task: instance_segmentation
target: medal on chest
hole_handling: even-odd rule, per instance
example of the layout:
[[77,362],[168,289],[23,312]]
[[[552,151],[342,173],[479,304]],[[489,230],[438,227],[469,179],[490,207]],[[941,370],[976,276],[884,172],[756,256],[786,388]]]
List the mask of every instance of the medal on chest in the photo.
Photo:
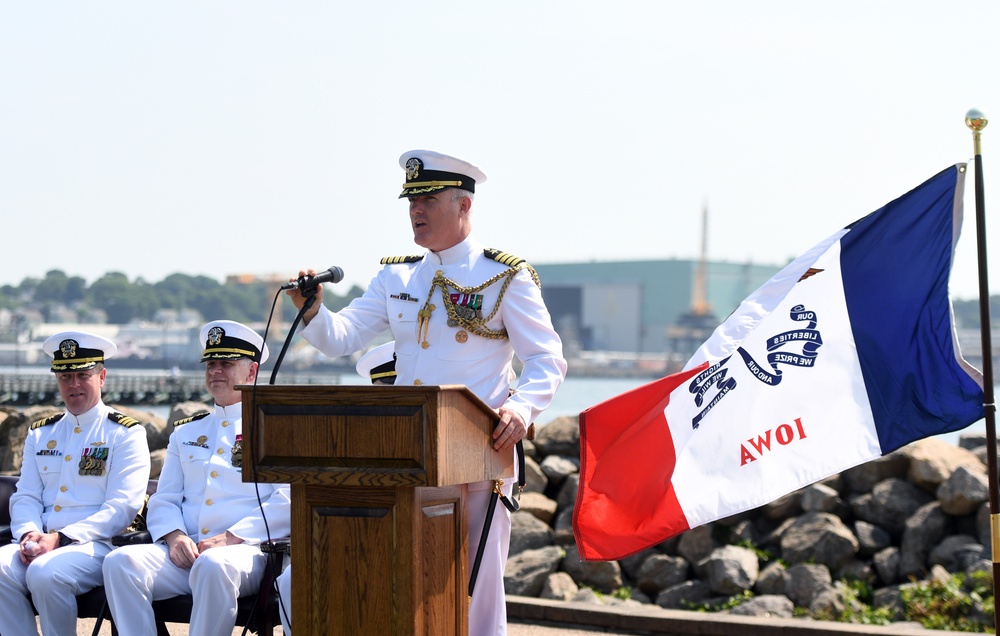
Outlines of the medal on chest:
[[234,444],[231,449],[231,463],[234,468],[242,468],[242,435],[238,433]]
[[[455,340],[460,344],[467,342],[470,333],[484,338],[501,340],[508,338],[506,328],[492,329],[486,326],[497,314],[501,306],[505,292],[517,270],[511,268],[474,287],[462,287],[443,275],[442,271],[437,271],[428,294],[428,300],[418,314],[418,338],[422,348],[427,349],[430,345],[428,338],[430,319],[433,312],[437,307],[431,302],[435,289],[439,289],[447,317],[447,326],[459,329],[455,334]],[[496,283],[501,283],[495,305],[486,317],[483,313],[483,304],[484,296],[481,292]]]
[[109,448],[103,446],[104,442],[94,442],[94,447],[84,448],[79,463],[79,475],[84,476],[100,476],[104,474],[106,469],[106,463],[109,456]]

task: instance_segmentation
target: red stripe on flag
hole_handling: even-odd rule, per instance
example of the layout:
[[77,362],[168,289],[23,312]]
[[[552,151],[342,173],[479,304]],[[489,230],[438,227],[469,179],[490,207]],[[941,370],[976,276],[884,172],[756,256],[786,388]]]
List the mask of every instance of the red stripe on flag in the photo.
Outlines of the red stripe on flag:
[[584,560],[616,560],[657,544],[690,528],[675,496],[672,480],[676,459],[672,436],[664,412],[673,390],[707,367],[707,363],[696,368],[673,374],[614,397],[587,409],[580,414],[581,458],[580,479],[573,523],[579,553]]

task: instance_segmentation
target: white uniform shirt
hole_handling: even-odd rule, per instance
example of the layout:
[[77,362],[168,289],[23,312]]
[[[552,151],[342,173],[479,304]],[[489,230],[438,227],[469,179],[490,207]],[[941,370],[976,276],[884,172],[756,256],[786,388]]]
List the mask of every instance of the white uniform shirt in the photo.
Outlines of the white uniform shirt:
[[58,421],[31,428],[26,436],[22,466],[16,492],[10,499],[11,527],[15,539],[30,531],[50,532],[59,531],[79,541],[107,540],[130,525],[143,504],[150,472],[150,458],[145,428],[133,419],[127,418],[124,425],[108,417],[114,411],[100,400],[93,408],[77,417],[66,411]]
[[[304,338],[327,356],[340,356],[359,350],[388,327],[395,341],[397,385],[430,385],[463,384],[492,408],[504,406],[517,412],[528,426],[549,403],[567,373],[561,341],[553,327],[539,289],[528,271],[520,269],[504,292],[499,311],[485,326],[495,330],[506,328],[509,339],[491,339],[473,334],[460,327],[450,326],[440,288],[435,288],[431,301],[435,305],[425,335],[419,332],[419,312],[423,307],[437,271],[461,287],[473,288],[507,270],[508,266],[484,256],[484,247],[470,238],[449,249],[426,253],[419,262],[386,265],[371,282],[364,295],[336,314],[324,308],[301,332]],[[482,291],[481,310],[484,318],[493,311],[503,286],[503,278]],[[511,363],[515,353],[524,365],[515,393],[509,396],[510,382],[515,375]]]
[[213,414],[177,426],[171,434],[156,493],[150,499],[147,516],[147,527],[154,541],[179,528],[196,542],[228,531],[250,544],[258,544],[270,537],[276,539],[290,536],[290,493],[288,485],[264,483],[256,484],[242,482],[241,453],[242,427],[242,405],[238,403],[225,407],[215,406]]

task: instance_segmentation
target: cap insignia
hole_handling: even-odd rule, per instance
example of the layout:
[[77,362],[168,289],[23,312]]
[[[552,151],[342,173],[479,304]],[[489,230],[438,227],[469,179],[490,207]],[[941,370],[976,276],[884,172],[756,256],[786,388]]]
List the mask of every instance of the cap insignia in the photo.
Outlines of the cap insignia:
[[70,339],[62,341],[59,346],[61,354],[65,358],[72,358],[76,357],[79,345],[77,341]]
[[405,169],[406,171],[406,177],[407,181],[412,181],[419,177],[419,172],[422,167],[422,163],[420,159],[416,158],[411,158],[406,163]]
[[208,333],[208,337],[207,344],[211,346],[217,346],[222,343],[222,339],[225,334],[224,328],[216,326],[210,329]]

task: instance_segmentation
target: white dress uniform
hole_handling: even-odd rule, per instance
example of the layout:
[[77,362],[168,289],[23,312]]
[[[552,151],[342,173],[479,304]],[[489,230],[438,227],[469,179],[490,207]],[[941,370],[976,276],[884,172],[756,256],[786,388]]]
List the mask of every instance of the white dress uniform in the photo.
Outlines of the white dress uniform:
[[[504,406],[517,412],[528,426],[548,406],[567,369],[560,341],[530,270],[518,267],[515,274],[507,263],[520,262],[506,255],[487,258],[484,247],[470,237],[449,249],[416,257],[383,260],[388,263],[371,282],[365,294],[335,314],[323,307],[300,334],[326,356],[340,356],[359,350],[389,327],[395,340],[397,385],[430,385],[463,384],[493,409]],[[507,633],[503,577],[510,536],[510,513],[501,505],[497,507],[470,606],[469,635],[478,636]],[[469,484],[469,552],[477,550],[493,482]],[[470,331],[467,324],[450,325],[446,303],[452,303],[456,311],[475,316],[485,329],[482,336]],[[515,391],[511,395],[512,359],[515,353],[524,365]],[[436,280],[447,279],[455,284],[443,296],[441,286],[433,287]],[[510,496],[514,475],[505,476],[504,490]],[[493,279],[494,283],[478,291],[470,291]],[[491,337],[506,330],[507,337]]]
[[190,623],[191,634],[229,636],[235,624],[238,598],[258,591],[266,560],[259,545],[269,538],[279,539],[290,536],[290,489],[284,484],[246,483],[242,482],[242,403],[224,407],[216,405],[213,413],[202,413],[178,423],[170,438],[156,493],[149,500],[146,526],[155,541],[180,528],[195,542],[229,531],[246,543],[215,547],[201,553],[190,570],[174,566],[165,543],[125,546],[114,551],[105,561],[104,570],[108,600],[119,631],[123,634],[154,634],[156,630],[151,601],[192,593],[196,599]]
[[105,555],[111,551],[110,537],[122,531],[133,522],[144,501],[150,469],[150,458],[145,429],[134,419],[121,415],[99,401],[94,407],[77,417],[68,412],[33,424],[26,437],[20,478],[10,504],[12,533],[15,539],[30,531],[49,532],[59,531],[77,542],[46,553],[25,566],[21,562],[17,543],[0,548],[0,634],[21,635],[37,634],[35,617],[27,596],[29,592],[39,612],[43,634],[73,636],[76,632],[77,608],[75,596],[102,584],[101,566]]

